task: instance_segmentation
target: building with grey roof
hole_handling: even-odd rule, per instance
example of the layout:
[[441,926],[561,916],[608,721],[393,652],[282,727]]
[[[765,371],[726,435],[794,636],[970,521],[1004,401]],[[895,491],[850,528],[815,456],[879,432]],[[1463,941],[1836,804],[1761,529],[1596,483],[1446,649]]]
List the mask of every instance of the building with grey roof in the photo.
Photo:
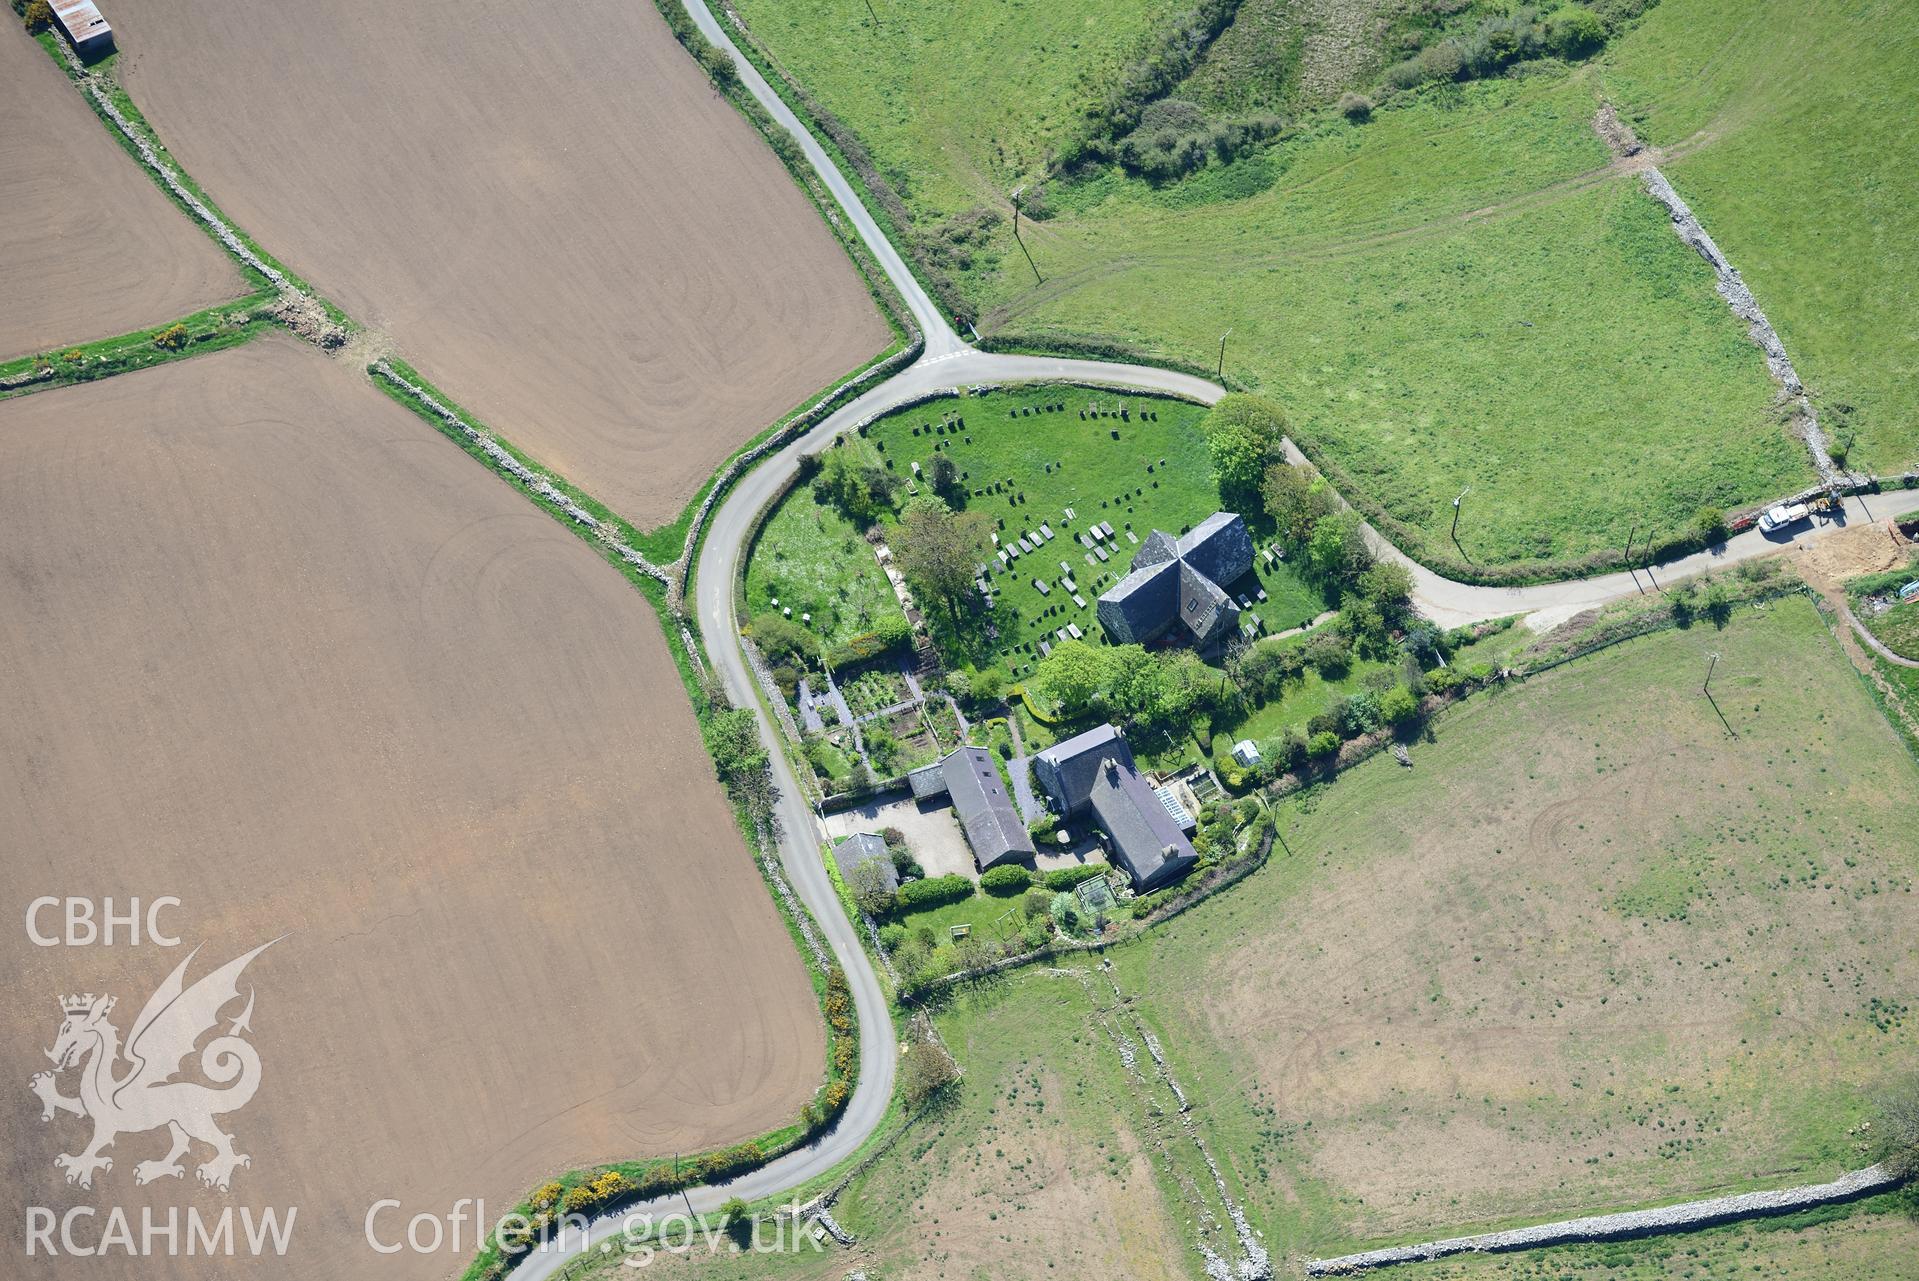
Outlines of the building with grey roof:
[[900,882],[890,851],[881,837],[870,832],[848,836],[835,847],[834,856],[843,877],[850,886],[854,884],[853,877],[856,870],[867,863],[873,863],[881,869],[881,878],[887,891],[897,891]]
[[1197,855],[1165,805],[1137,769],[1128,744],[1116,727],[1107,723],[1041,751],[1033,760],[1034,775],[1062,817],[1069,821],[1088,817],[1106,833],[1114,858],[1128,874],[1137,892],[1145,893],[1176,880],[1197,862]]
[[1201,648],[1212,647],[1231,635],[1240,612],[1224,588],[1251,571],[1252,541],[1243,519],[1235,513],[1217,512],[1177,539],[1156,529],[1142,543],[1126,575],[1098,598],[1097,615],[1115,643],[1147,644],[1175,630]]
[[981,872],[1006,860],[1034,856],[1037,850],[1008,793],[994,760],[984,748],[962,746],[942,759],[939,768],[958,818]]

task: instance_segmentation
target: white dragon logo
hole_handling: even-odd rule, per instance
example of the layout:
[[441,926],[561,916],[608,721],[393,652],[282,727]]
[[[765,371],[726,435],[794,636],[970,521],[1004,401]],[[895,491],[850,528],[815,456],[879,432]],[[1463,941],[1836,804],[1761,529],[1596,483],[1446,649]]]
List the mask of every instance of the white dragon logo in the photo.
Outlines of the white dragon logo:
[[[240,1109],[255,1095],[261,1076],[259,1054],[240,1034],[249,1031],[254,999],[250,988],[245,1007],[226,1034],[214,1037],[199,1053],[200,1071],[223,1089],[174,1079],[204,1034],[217,1026],[221,1010],[239,996],[237,980],[246,966],[277,939],[252,950],[186,987],[182,979],[198,948],[179,964],[148,1000],[131,1027],[124,1053],[128,1069],[116,1075],[122,1056],[118,1029],[106,1019],[116,1000],[106,995],[69,996],[61,1001],[64,1018],[54,1047],[46,1052],[56,1071],[36,1073],[29,1086],[43,1103],[42,1121],[50,1121],[58,1111],[91,1118],[95,1127],[91,1141],[80,1154],[55,1157],[68,1183],[90,1189],[95,1171],[111,1171],[112,1159],[101,1154],[119,1135],[167,1127],[172,1146],[163,1159],[139,1161],[134,1172],[137,1185],[185,1173],[180,1161],[194,1139],[213,1147],[215,1156],[196,1168],[201,1183],[227,1191],[235,1167],[251,1165],[251,1158],[234,1150],[232,1137],[215,1125],[214,1117]],[[55,1073],[81,1067],[78,1098],[61,1095]]]

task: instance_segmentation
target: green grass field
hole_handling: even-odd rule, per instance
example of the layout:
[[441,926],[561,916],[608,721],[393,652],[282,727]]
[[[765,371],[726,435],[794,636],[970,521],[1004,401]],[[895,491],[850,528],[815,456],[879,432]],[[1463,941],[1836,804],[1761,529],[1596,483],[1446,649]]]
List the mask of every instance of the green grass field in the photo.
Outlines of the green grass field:
[[[1408,770],[1381,756],[1291,804],[1282,826],[1287,851],[1241,886],[1178,919],[1146,945],[1115,953],[1121,979],[1187,1072],[1270,1240],[1314,1253],[1747,1187],[1817,1180],[1864,1161],[1855,1125],[1866,1092],[1919,1051],[1919,1021],[1904,1007],[1919,976],[1919,855],[1899,836],[1919,821],[1919,776],[1810,605],[1797,597],[1738,615],[1727,629],[1658,633],[1464,704],[1440,718]],[[1735,740],[1697,690],[1707,651],[1721,654],[1713,685]]]
[[805,614],[812,615],[808,627],[830,646],[872,629],[881,617],[902,612],[890,584],[862,535],[834,508],[818,503],[803,485],[777,507],[756,538],[747,565],[744,584],[749,618],[790,607],[795,623]]
[[1679,151],[1665,171],[1758,296],[1817,401],[1836,442],[1854,438],[1851,463],[1884,473],[1919,466],[1919,297],[1910,285],[1919,268],[1919,136],[1912,126],[1912,86],[1919,77],[1919,26],[1903,0],[1788,0],[1762,7],[1739,0],[1665,0],[1604,59],[1604,85],[1647,140]]
[[1155,25],[1181,7],[1172,0],[999,0],[950,4],[939,0],[872,0],[871,13],[861,0],[738,0],[735,9],[790,73],[858,134],[918,221],[929,227],[975,204],[987,203],[1010,215],[1009,190],[1040,171],[1046,158],[1075,125],[1082,92],[1111,75]]
[[[1634,524],[1675,533],[1704,505],[1732,506],[1769,498],[1813,479],[1803,448],[1781,427],[1762,360],[1712,290],[1711,276],[1629,174],[1607,172],[1609,155],[1591,128],[1603,77],[1593,64],[1570,72],[1446,87],[1379,113],[1365,126],[1311,116],[1297,138],[1162,188],[1110,171],[1048,188],[1054,218],[1028,226],[1027,242],[1045,282],[1037,285],[1003,223],[955,279],[982,313],[981,332],[1036,347],[1110,339],[1158,358],[1211,367],[1228,329],[1227,372],[1288,405],[1303,445],[1339,470],[1353,493],[1406,525],[1416,553],[1450,558],[1451,497],[1473,487],[1459,554],[1481,564],[1567,559],[1623,545]],[[913,172],[921,189],[981,188],[976,157],[1006,144],[971,121],[1003,104],[1073,100],[1071,61],[1004,82],[989,74],[1018,42],[976,1],[947,7],[959,39],[937,47],[894,34],[876,37],[884,63],[817,53],[841,47],[852,6],[829,24],[805,7],[747,6],[760,37],[891,166]],[[948,117],[927,103],[925,86],[966,85],[968,112]],[[951,135],[938,147],[918,136],[932,120]],[[1216,58],[1238,58],[1230,31]]]

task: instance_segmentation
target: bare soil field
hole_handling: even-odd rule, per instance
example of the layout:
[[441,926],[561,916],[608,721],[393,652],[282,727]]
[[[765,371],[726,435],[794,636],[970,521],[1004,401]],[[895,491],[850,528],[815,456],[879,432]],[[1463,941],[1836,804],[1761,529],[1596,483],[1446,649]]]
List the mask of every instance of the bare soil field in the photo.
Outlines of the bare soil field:
[[507,438],[643,528],[672,518],[725,457],[789,408],[882,349],[889,334],[848,259],[763,141],[712,88],[649,4],[588,0],[556,10],[524,0],[431,0],[397,9],[345,0],[313,0],[256,23],[190,0],[153,0],[115,15],[124,84],[179,160],[242,227],[364,324],[386,331],[404,357]]
[[66,78],[16,21],[8,21],[0,35],[0,143],[0,173],[5,175],[6,217],[0,220],[0,360],[97,340],[174,319],[245,292],[238,270],[149,180],[139,165],[119,148]]
[[[1919,1038],[1909,994],[1919,988],[1919,861],[1910,835],[1919,819],[1919,773],[1805,598],[1793,597],[1731,621],[1634,641],[1447,712],[1405,770],[1381,755],[1285,813],[1288,854],[1142,947],[1117,954],[1128,990],[1138,988],[1241,1171],[1275,1252],[1334,1253],[1351,1245],[1822,1179],[1866,1162],[1855,1133],[1872,1089],[1912,1060]],[[1713,686],[1726,725],[1699,691],[1708,653],[1719,653]]]
[[[0,725],[0,964],[9,978],[0,1006],[0,1146],[8,1206],[298,1206],[291,1262],[270,1275],[308,1278],[453,1276],[473,1246],[378,1257],[362,1244],[367,1208],[387,1196],[404,1206],[378,1223],[390,1240],[416,1211],[445,1215],[460,1197],[482,1197],[496,1218],[536,1182],[571,1165],[704,1149],[790,1122],[824,1072],[823,1028],[804,970],[729,816],[649,604],[581,542],[349,370],[278,337],[227,352],[0,404]],[[135,1164],[164,1155],[164,1131],[122,1134],[91,1191],[65,1186],[53,1160],[85,1143],[86,1123],[66,1114],[45,1125],[26,1083],[55,1041],[64,993],[115,993],[120,1033],[191,946],[202,945],[189,979],[277,937],[243,976],[263,1075],[256,1099],[223,1120],[253,1164],[234,1173],[230,1196],[197,1187],[193,1171],[137,1189]],[[163,920],[184,946],[36,947],[21,926],[38,895],[182,900]],[[116,1260],[37,1262],[32,1275],[148,1276],[152,1265]],[[190,1276],[258,1274],[244,1262],[195,1260]],[[23,1222],[10,1210],[2,1249],[21,1258]]]

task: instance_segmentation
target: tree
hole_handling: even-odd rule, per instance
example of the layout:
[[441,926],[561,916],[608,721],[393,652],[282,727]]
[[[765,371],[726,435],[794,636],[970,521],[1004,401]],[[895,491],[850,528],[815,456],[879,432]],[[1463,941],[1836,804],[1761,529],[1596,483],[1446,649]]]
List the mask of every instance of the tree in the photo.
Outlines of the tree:
[[29,0],[22,14],[25,26],[28,31],[36,34],[46,28],[52,21],[53,16],[48,0]]
[[1871,1148],[1874,1159],[1896,1175],[1906,1178],[1919,1177],[1919,1074],[1913,1074],[1897,1082],[1883,1092],[1876,1102]]
[[1241,511],[1257,510],[1262,484],[1269,468],[1284,461],[1281,446],[1286,424],[1284,412],[1277,404],[1263,398],[1239,393],[1223,397],[1207,415],[1204,426],[1222,502],[1230,509]]
[[854,449],[843,444],[826,451],[819,474],[813,481],[814,497],[837,507],[850,518],[861,524],[868,524],[883,510],[890,510],[896,502],[901,482],[883,467],[863,457]]
[[1154,656],[1138,645],[1123,645],[1109,648],[1104,655],[1106,695],[1108,706],[1119,719],[1137,724],[1147,724],[1161,720],[1167,715],[1168,691],[1165,670]]
[[988,520],[979,513],[957,513],[938,500],[918,500],[908,506],[893,541],[893,551],[900,568],[924,603],[939,607],[956,619],[974,594],[974,579],[989,538]]
[[1288,464],[1281,462],[1268,467],[1261,482],[1261,497],[1266,511],[1275,521],[1280,539],[1292,550],[1306,549],[1319,520],[1337,510],[1338,505],[1330,488],[1308,464]]
[[1334,756],[1338,751],[1341,744],[1337,734],[1330,730],[1323,730],[1314,734],[1307,744],[1307,752],[1311,757],[1322,760]]
[[1034,674],[1034,681],[1043,693],[1056,702],[1064,716],[1075,717],[1090,709],[1095,697],[1104,687],[1107,677],[1107,663],[1101,653],[1083,641],[1069,640],[1059,644],[1039,664]]
[[1360,594],[1373,603],[1388,618],[1396,620],[1401,616],[1410,600],[1413,587],[1413,574],[1404,564],[1388,561],[1378,561],[1369,566],[1359,575],[1358,588]]
[[848,878],[848,885],[858,907],[869,915],[880,916],[889,913],[896,904],[897,896],[888,885],[883,863],[877,859],[868,859],[855,867]]
[[1312,572],[1326,583],[1342,590],[1352,587],[1358,578],[1373,562],[1363,534],[1363,521],[1357,512],[1347,509],[1332,514],[1317,522],[1307,549],[1307,563]]
[[932,491],[954,508],[962,507],[965,493],[960,481],[959,469],[950,456],[943,452],[936,452],[925,467],[925,478]]

